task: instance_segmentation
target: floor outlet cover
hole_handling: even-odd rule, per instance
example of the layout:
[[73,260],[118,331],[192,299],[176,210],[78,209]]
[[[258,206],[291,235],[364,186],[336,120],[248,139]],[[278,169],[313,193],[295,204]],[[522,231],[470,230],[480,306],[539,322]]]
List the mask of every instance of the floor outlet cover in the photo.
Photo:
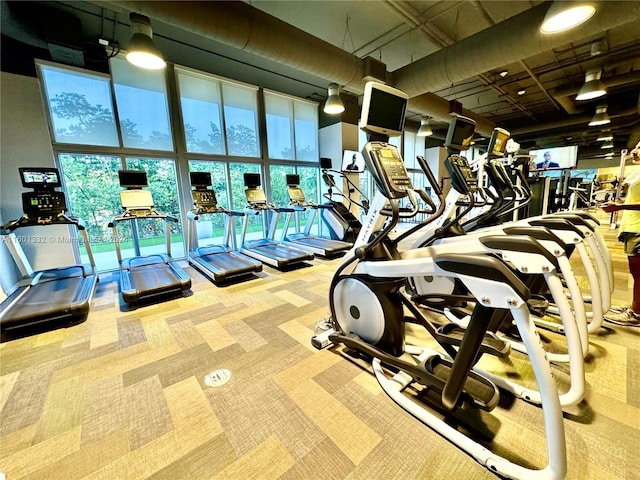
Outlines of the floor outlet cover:
[[218,369],[208,374],[204,377],[204,381],[207,386],[212,387],[218,387],[226,384],[229,380],[231,376],[231,372],[227,369]]

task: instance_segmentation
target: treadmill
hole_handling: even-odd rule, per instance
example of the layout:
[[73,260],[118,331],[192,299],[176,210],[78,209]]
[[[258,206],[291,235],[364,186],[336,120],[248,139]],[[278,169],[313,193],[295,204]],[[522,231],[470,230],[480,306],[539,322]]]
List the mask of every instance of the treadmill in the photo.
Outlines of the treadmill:
[[[9,250],[22,276],[17,288],[0,305],[0,328],[3,341],[47,330],[75,325],[85,322],[98,281],[93,255],[84,223],[80,219],[66,214],[67,208],[65,194],[56,190],[61,184],[59,171],[54,168],[19,168],[23,187],[33,189],[22,194],[23,216],[2,226],[2,240]],[[45,228],[52,225],[70,225],[80,233],[89,259],[90,265],[74,265],[43,270],[34,272],[14,232],[19,228],[30,227]]]
[[[288,214],[281,241],[283,244],[311,252],[322,257],[331,258],[343,254],[352,247],[352,243],[334,239],[329,239],[315,236],[310,233],[312,227],[319,208],[334,208],[330,205],[324,206],[320,206],[310,202],[306,201],[304,193],[300,186],[300,177],[296,174],[287,174],[286,179],[290,201],[290,206],[295,210],[294,212]],[[295,211],[302,211],[311,209],[311,212],[306,222],[305,227],[303,232],[299,232],[287,234],[292,218],[296,215]]]
[[[154,207],[151,192],[142,188],[148,185],[146,172],[134,170],[119,170],[119,184],[127,189],[120,192],[120,199],[124,212],[112,218],[107,226],[112,229],[116,252],[120,268],[120,286],[123,299],[126,303],[131,305],[144,302],[149,303],[181,295],[191,288],[191,279],[183,269],[172,260],[171,253],[171,243],[170,224],[179,222],[177,218],[173,216],[157,212]],[[165,221],[166,253],[141,256],[140,251],[137,219],[157,219]],[[135,256],[123,260],[117,226],[123,222],[130,224]]]
[[[332,170],[332,162],[330,158],[320,158],[320,166],[322,173],[322,179],[328,189],[323,195],[329,202],[320,206],[320,218],[324,225],[328,230],[330,238],[348,242],[355,242],[362,227],[360,220],[350,211],[350,206],[354,202],[349,195],[344,195],[337,186],[332,173],[336,173],[344,177],[349,186],[349,190],[357,188],[351,181],[340,172]],[[334,193],[348,203],[346,204],[340,200],[334,200]],[[358,203],[357,205],[367,211],[368,205]]]
[[[256,259],[263,263],[278,269],[284,269],[302,266],[308,261],[314,258],[313,253],[307,252],[278,243],[274,239],[280,213],[289,213],[295,211],[290,208],[277,207],[267,202],[264,191],[260,188],[261,182],[260,174],[252,173],[244,173],[245,194],[249,204],[245,211],[246,215],[243,224],[241,246],[241,253]],[[262,213],[266,222],[266,211],[273,211],[268,236],[262,239],[245,241],[247,228],[250,215],[258,215]]]
[[[189,221],[191,219],[188,238],[190,250],[188,256],[189,263],[216,283],[220,283],[242,277],[250,278],[251,274],[262,271],[262,263],[237,251],[235,237],[232,233],[234,217],[245,216],[243,212],[230,211],[218,206],[215,191],[209,188],[212,184],[210,172],[190,172],[190,183],[193,188],[191,192],[194,206],[187,214]],[[227,216],[224,228],[224,243],[219,245],[198,246],[197,223],[201,215],[215,215],[222,214]]]

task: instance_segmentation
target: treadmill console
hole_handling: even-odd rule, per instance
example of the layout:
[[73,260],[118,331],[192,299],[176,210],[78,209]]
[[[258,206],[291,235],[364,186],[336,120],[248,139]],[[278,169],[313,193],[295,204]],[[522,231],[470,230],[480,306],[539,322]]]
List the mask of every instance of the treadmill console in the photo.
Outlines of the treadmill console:
[[252,206],[266,206],[266,196],[263,190],[259,188],[255,187],[250,187],[246,189],[245,188],[245,192],[247,200]]
[[189,172],[191,186],[195,188],[191,191],[193,204],[196,210],[200,213],[213,213],[219,211],[217,203],[217,199],[214,191],[208,188],[212,185],[211,174],[210,172]]
[[385,197],[392,199],[399,199],[407,196],[407,190],[412,189],[412,185],[410,180],[402,158],[398,150],[394,145],[383,142],[368,142],[365,146],[363,151],[366,163],[378,187]]
[[195,207],[198,211],[203,212],[212,212],[218,210],[217,199],[214,190],[204,189],[197,189],[192,191],[192,199]]
[[304,192],[298,187],[289,187],[288,189],[288,193],[290,200],[291,204],[301,204],[305,203],[305,199]]
[[455,154],[449,156],[445,161],[445,166],[451,178],[452,187],[461,194],[467,194],[476,192],[478,188],[478,183],[477,179],[473,173],[466,157]]
[[64,193],[54,189],[61,186],[60,176],[58,170],[54,168],[20,168],[19,170],[23,187],[34,189],[32,191],[22,193],[23,212],[27,216],[29,220],[38,223],[49,223],[53,220],[67,211],[67,207]]

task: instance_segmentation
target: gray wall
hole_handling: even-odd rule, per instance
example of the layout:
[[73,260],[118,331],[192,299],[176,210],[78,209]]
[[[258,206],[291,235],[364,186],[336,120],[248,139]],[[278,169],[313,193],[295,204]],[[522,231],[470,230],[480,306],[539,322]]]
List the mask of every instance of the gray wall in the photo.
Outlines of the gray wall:
[[[26,190],[22,187],[18,171],[18,167],[31,166],[38,167],[54,165],[54,156],[38,81],[35,78],[0,72],[0,218],[4,223],[22,216],[22,207],[21,194]],[[43,240],[56,239],[60,236],[69,237],[69,228],[64,226],[38,227],[20,229],[15,232],[19,237],[30,240],[23,244],[24,251],[35,270],[76,263],[71,245],[61,242],[37,243]],[[0,286],[6,291],[17,281],[17,274],[12,259],[3,243],[0,247]]]

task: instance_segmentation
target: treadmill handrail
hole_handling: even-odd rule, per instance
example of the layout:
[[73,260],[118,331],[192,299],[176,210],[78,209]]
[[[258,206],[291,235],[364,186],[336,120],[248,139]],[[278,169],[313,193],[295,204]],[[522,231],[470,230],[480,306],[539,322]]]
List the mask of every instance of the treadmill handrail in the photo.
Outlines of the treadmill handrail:
[[172,222],[176,223],[179,221],[177,217],[170,214],[163,214],[154,210],[144,214],[134,214],[127,211],[113,216],[108,223],[108,227],[113,227],[115,223],[122,221],[128,220],[143,219],[162,219],[166,222]]
[[53,218],[49,217],[42,219],[38,218],[36,221],[29,219],[28,215],[24,214],[18,219],[7,222],[1,228],[3,233],[8,233],[20,228],[37,226],[60,225],[75,225],[80,230],[85,230],[86,227],[83,219],[62,213]]

